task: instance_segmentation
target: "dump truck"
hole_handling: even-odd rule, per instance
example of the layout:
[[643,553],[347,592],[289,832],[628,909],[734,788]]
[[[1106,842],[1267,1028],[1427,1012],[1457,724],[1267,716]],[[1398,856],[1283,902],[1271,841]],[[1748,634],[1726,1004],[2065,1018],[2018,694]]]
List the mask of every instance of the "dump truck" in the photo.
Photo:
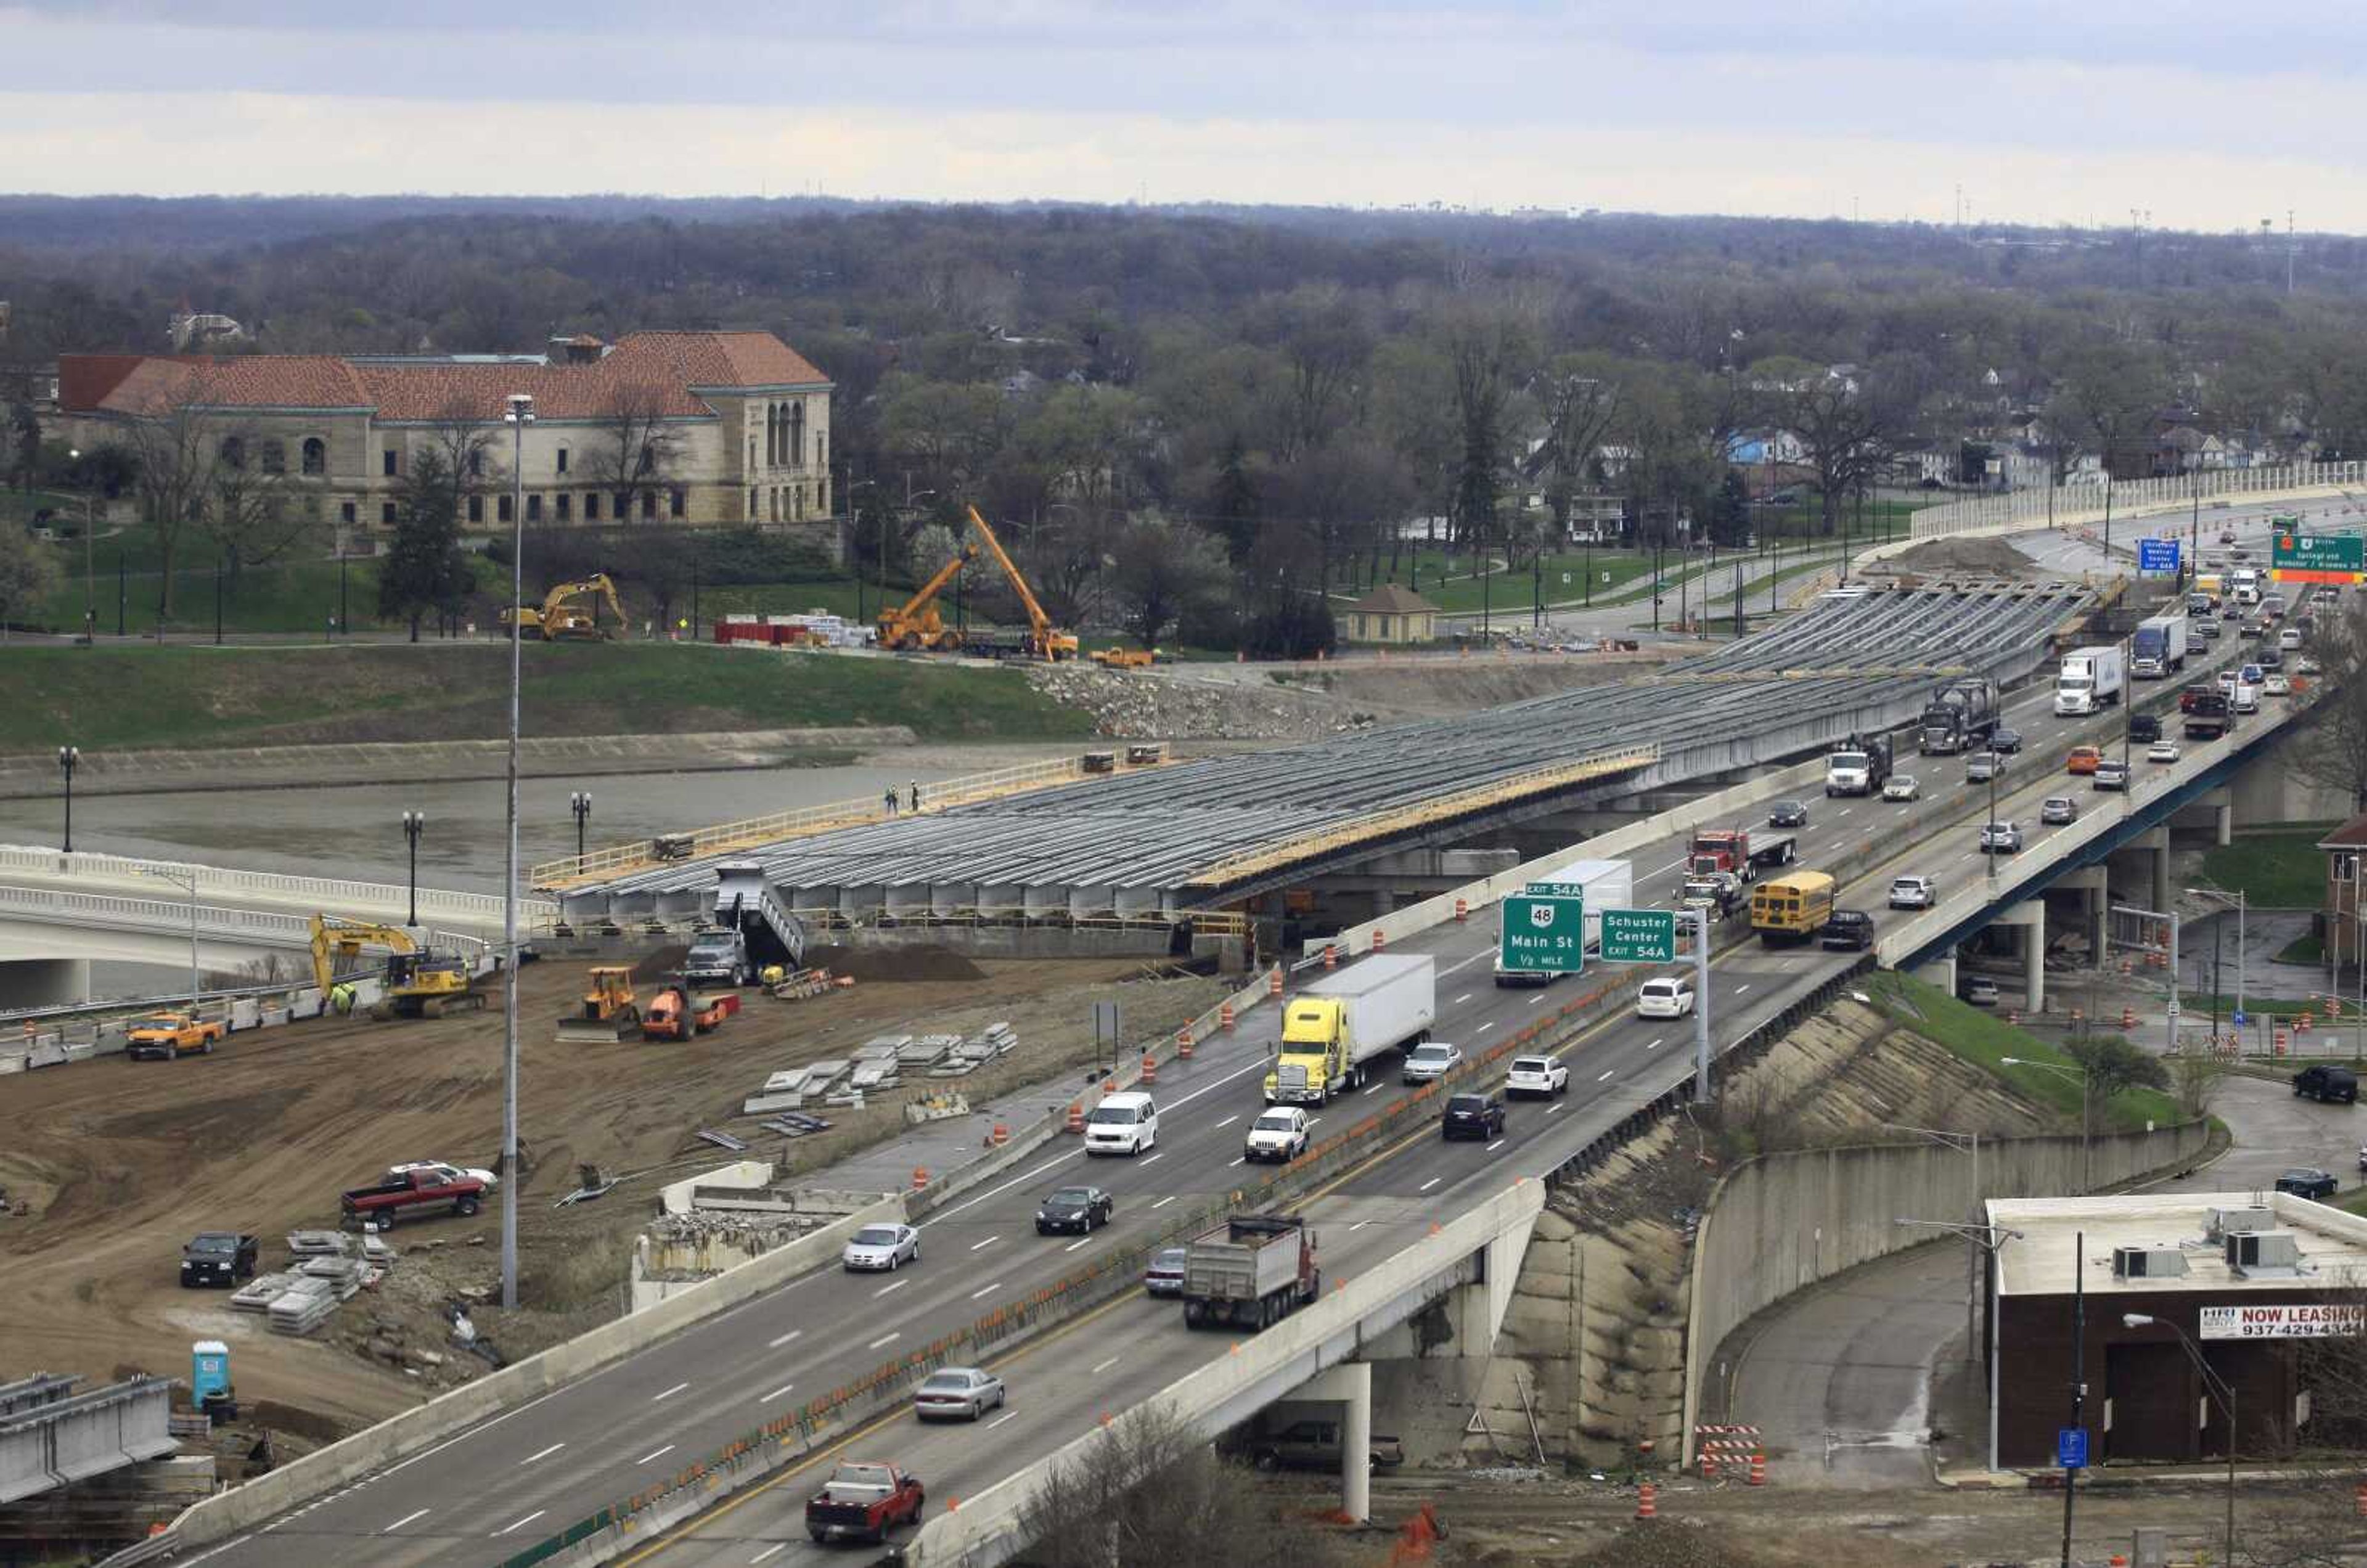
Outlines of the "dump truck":
[[681,967],[682,979],[692,987],[735,987],[746,985],[758,971],[750,955],[746,934],[736,927],[709,926],[700,929],[694,936]]
[[[1599,948],[1602,909],[1608,908],[1626,908],[1632,904],[1633,873],[1631,861],[1581,858],[1558,865],[1528,883],[1524,891],[1531,894],[1557,894],[1581,897],[1583,905],[1583,950],[1591,952]],[[1497,987],[1546,985],[1560,977],[1560,972],[1548,970],[1523,970],[1503,968],[1500,949],[1492,976]]]
[[2055,690],[2054,711],[2057,716],[2082,716],[2120,701],[2124,688],[2125,668],[2121,649],[2116,646],[2094,646],[2070,650],[2062,660]]
[[1688,875],[1700,876],[1720,872],[1731,874],[1746,884],[1756,880],[1760,869],[1792,864],[1797,851],[1797,836],[1790,833],[1753,833],[1748,829],[1697,829],[1693,836],[1688,863]]
[[1827,759],[1825,795],[1867,795],[1879,791],[1889,777],[1893,767],[1893,743],[1888,736],[1853,734],[1834,745]]
[[1435,960],[1429,954],[1373,954],[1345,969],[1319,978],[1285,1005],[1282,1042],[1275,1066],[1264,1080],[1266,1102],[1323,1105],[1335,1094],[1365,1084],[1367,1065],[1385,1052],[1425,1040],[1435,1019]]
[[2129,674],[2134,679],[2157,680],[2182,671],[2188,654],[2188,620],[2184,615],[2164,615],[2144,620],[2136,628],[2133,638]]
[[1951,682],[1936,689],[1920,719],[1919,748],[1925,754],[1950,754],[1965,751],[1976,742],[1985,743],[1997,727],[1999,705],[1996,683],[1985,678],[1967,677]]
[[1315,1235],[1298,1214],[1240,1214],[1187,1244],[1184,1274],[1184,1315],[1186,1327],[1231,1325],[1262,1329],[1317,1298],[1321,1292]]
[[2232,727],[2232,710],[2228,694],[2214,688],[2193,693],[2190,705],[2182,694],[2181,706],[2185,708],[2183,725],[2185,737],[2197,739],[2214,739],[2225,736]]
[[1709,871],[1690,874],[1683,882],[1681,903],[1685,909],[1706,909],[1717,919],[1728,919],[1748,906],[1748,895],[1742,880],[1730,872]]

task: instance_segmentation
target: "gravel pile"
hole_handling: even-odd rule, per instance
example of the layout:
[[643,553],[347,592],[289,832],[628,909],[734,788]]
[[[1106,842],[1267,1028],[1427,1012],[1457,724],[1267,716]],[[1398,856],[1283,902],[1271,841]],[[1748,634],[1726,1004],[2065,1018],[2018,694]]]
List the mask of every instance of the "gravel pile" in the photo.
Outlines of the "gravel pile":
[[1029,680],[1037,690],[1063,705],[1092,714],[1099,735],[1173,739],[1307,739],[1365,728],[1377,722],[1376,716],[1318,693],[1220,683],[1162,671],[1111,671],[1091,665],[1036,666],[1029,671]]

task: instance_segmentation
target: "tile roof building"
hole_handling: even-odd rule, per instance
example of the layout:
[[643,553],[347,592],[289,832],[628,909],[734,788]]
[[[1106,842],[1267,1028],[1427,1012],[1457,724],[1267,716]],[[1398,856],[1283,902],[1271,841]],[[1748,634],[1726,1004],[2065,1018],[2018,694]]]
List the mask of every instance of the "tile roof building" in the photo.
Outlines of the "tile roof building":
[[1342,632],[1348,641],[1404,646],[1434,640],[1438,608],[1415,592],[1391,582],[1376,588],[1344,611]]
[[58,435],[81,446],[105,446],[132,422],[186,409],[219,429],[220,450],[317,494],[328,516],[362,530],[392,527],[401,483],[420,452],[470,425],[499,433],[476,463],[464,524],[489,529],[512,520],[511,438],[502,421],[509,396],[524,393],[536,400],[521,465],[527,523],[826,524],[835,510],[830,478],[832,383],[821,370],[770,332],[656,331],[630,333],[610,346],[585,336],[554,339],[549,355],[62,355],[59,366]]

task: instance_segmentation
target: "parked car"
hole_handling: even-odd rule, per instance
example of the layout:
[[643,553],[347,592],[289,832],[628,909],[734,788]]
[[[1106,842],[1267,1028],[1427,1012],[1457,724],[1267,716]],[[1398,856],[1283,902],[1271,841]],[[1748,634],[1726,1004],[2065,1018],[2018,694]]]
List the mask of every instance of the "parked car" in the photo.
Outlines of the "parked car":
[[918,1262],[920,1239],[917,1229],[908,1224],[886,1224],[861,1227],[844,1247],[842,1257],[843,1268],[848,1271],[893,1271],[906,1261]]
[[1958,998],[1971,1006],[1995,1007],[1999,999],[1999,988],[1994,981],[1987,976],[1974,976],[1960,979],[1957,988]]
[[1435,1081],[1461,1065],[1464,1056],[1458,1046],[1445,1042],[1431,1041],[1420,1043],[1405,1056],[1402,1071],[1402,1083],[1411,1085]]
[[2005,758],[1993,750],[1984,750],[1968,755],[1966,765],[1966,778],[1968,782],[1985,782],[2002,775],[2005,770]]
[[1991,821],[1981,829],[1979,847],[1983,853],[2018,853],[2023,847],[2022,832],[2018,823],[2010,821]]
[[[1259,1470],[1273,1471],[1288,1468],[1338,1471],[1341,1462],[1343,1436],[1341,1424],[1333,1420],[1308,1419],[1297,1421],[1274,1434],[1251,1438],[1247,1445],[1251,1461]],[[1402,1445],[1397,1436],[1369,1435],[1367,1462],[1373,1468],[1393,1467],[1403,1463]]]
[[1528,1096],[1546,1098],[1567,1093],[1570,1075],[1568,1066],[1557,1057],[1549,1055],[1527,1055],[1514,1058],[1504,1089],[1509,1099]]
[[1936,902],[1937,891],[1936,877],[1921,874],[1909,874],[1895,877],[1888,890],[1887,902],[1891,908],[1929,908]]
[[2018,754],[2022,748],[2022,739],[2018,731],[2001,725],[1993,730],[1989,742],[1989,750],[1999,754]]
[[1294,1106],[1275,1106],[1259,1114],[1251,1124],[1245,1138],[1244,1159],[1251,1162],[1286,1162],[1304,1153],[1309,1141],[1309,1120],[1305,1111]]
[[2329,1200],[2338,1191],[2339,1182],[2332,1174],[2314,1168],[2295,1168],[2282,1171],[2274,1182],[2274,1190],[2313,1200]]
[[1156,1250],[1146,1264],[1143,1282],[1146,1292],[1152,1295],[1179,1295],[1184,1288],[1185,1260],[1188,1249],[1183,1247],[1168,1247]]
[[1770,811],[1769,819],[1770,826],[1781,828],[1802,828],[1808,825],[1809,818],[1807,806],[1800,800],[1784,800],[1775,804]]
[[2078,814],[2078,803],[2075,797],[2065,795],[2048,796],[2041,803],[2040,818],[2042,824],[2052,826],[2068,825],[2076,821]]
[[1007,1391],[1002,1379],[979,1368],[946,1367],[929,1375],[914,1393],[913,1404],[916,1416],[923,1420],[950,1418],[977,1420],[989,1409],[1000,1408],[1006,1403]]
[[255,1277],[258,1268],[259,1238],[253,1234],[208,1232],[196,1235],[184,1246],[179,1265],[179,1283],[184,1288],[217,1286],[234,1289],[240,1280]]
[[128,1031],[125,1055],[128,1059],[173,1059],[188,1055],[210,1054],[226,1032],[223,1021],[199,1019],[184,1012],[158,1012],[136,1021]]
[[1446,1140],[1471,1138],[1484,1140],[1502,1135],[1506,1125],[1506,1108],[1493,1093],[1461,1093],[1449,1097],[1443,1115],[1442,1135]]
[[2116,760],[2107,760],[2100,764],[2095,771],[2092,787],[2097,790],[2112,790],[2126,792],[2129,771],[2125,764]]
[[2067,759],[2067,773],[2076,775],[2094,775],[2104,760],[2101,749],[2091,745],[2081,745],[2071,748]]
[[1914,775],[1894,773],[1885,784],[1881,797],[1886,802],[1912,802],[1920,799],[1920,784]]
[[2146,755],[2150,763],[2175,763],[2180,760],[2180,750],[2177,740],[2165,739],[2155,742],[2149,747]]
[[479,1213],[485,1187],[473,1177],[461,1176],[458,1180],[434,1170],[413,1168],[389,1172],[377,1185],[343,1191],[340,1201],[344,1218],[389,1228],[403,1210],[447,1207],[454,1216],[468,1217]]
[[2135,743],[2149,743],[2162,738],[2160,718],[2151,714],[2134,714],[2129,717],[2128,729],[2130,739]]
[[1874,946],[1876,928],[1873,917],[1865,911],[1852,909],[1835,909],[1819,933],[1819,944],[1823,949],[1832,951],[1867,951]]
[[1050,1235],[1066,1230],[1087,1235],[1095,1226],[1108,1223],[1114,1213],[1114,1200],[1108,1192],[1094,1186],[1083,1185],[1059,1188],[1041,1201],[1036,1218],[1036,1229],[1039,1235]]
[[2350,1068],[2320,1064],[2306,1068],[2292,1077],[2295,1096],[2319,1100],[2355,1103],[2358,1097],[2358,1081],[2356,1074]]
[[429,1171],[447,1182],[471,1178],[481,1183],[484,1192],[491,1193],[498,1189],[498,1175],[493,1170],[481,1168],[460,1168],[451,1162],[434,1160],[425,1160],[394,1165],[390,1168],[390,1175],[418,1170]]
[[1690,1015],[1694,1010],[1696,999],[1691,979],[1682,976],[1648,979],[1638,990],[1637,1009],[1639,1017],[1674,1019]]

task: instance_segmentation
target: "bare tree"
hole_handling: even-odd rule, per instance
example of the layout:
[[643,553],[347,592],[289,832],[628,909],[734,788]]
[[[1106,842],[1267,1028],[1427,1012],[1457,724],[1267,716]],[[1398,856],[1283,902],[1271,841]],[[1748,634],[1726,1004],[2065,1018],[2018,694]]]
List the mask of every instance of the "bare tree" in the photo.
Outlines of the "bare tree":
[[1223,594],[1229,577],[1229,562],[1219,541],[1192,525],[1149,516],[1128,525],[1116,541],[1116,564],[1114,585],[1117,609],[1127,629],[1147,649],[1155,646],[1167,628]]
[[249,422],[228,425],[216,444],[208,483],[198,501],[198,520],[236,582],[246,567],[266,564],[321,536],[323,499],[319,485],[289,472],[284,440],[267,434]]
[[1598,356],[1570,356],[1557,363],[1542,380],[1539,392],[1544,412],[1544,438],[1532,459],[1532,470],[1542,477],[1556,542],[1568,539],[1572,498],[1598,479],[1600,449],[1621,417],[1625,388],[1613,365]]
[[656,504],[655,498],[666,491],[684,443],[681,435],[666,414],[667,392],[657,384],[626,383],[617,389],[601,418],[601,435],[586,464],[590,478],[611,495],[615,519],[624,523]]
[[157,390],[142,400],[116,427],[137,465],[137,486],[143,512],[156,531],[161,575],[159,614],[171,613],[176,558],[187,529],[201,525],[221,457],[222,426],[210,410],[207,374],[200,368],[176,383],[172,390]]
[[1843,498],[1876,480],[1891,463],[1901,433],[1893,407],[1851,376],[1798,361],[1780,361],[1756,367],[1754,377],[1765,384],[1770,419],[1798,438],[1806,462],[1815,471],[1821,500],[1820,528],[1827,535],[1837,532]]
[[2291,760],[2295,771],[2325,787],[2344,792],[2351,797],[2354,811],[2367,811],[2367,607],[2353,595],[2336,618],[2322,613],[2309,647],[2322,667],[2322,691]]

